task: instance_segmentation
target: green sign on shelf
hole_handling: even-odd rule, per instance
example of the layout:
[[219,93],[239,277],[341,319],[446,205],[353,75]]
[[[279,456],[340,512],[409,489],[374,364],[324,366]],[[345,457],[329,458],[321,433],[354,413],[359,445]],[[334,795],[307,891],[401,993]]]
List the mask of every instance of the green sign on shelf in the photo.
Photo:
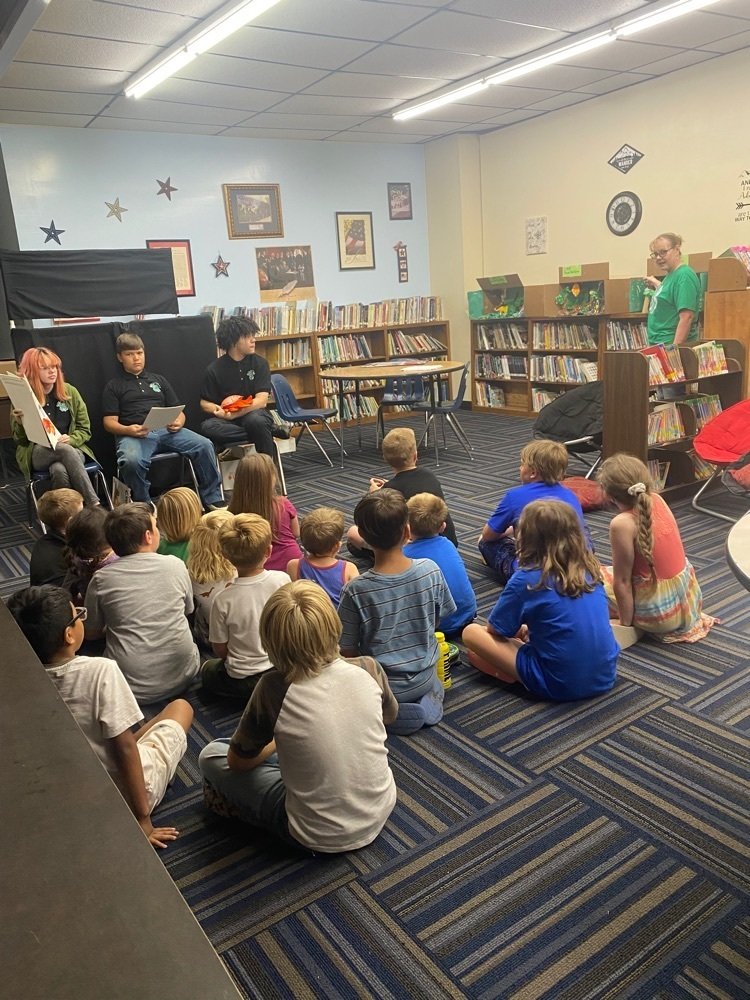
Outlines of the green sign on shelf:
[[582,275],[582,265],[578,264],[579,265],[568,265],[562,267],[562,278],[580,278]]

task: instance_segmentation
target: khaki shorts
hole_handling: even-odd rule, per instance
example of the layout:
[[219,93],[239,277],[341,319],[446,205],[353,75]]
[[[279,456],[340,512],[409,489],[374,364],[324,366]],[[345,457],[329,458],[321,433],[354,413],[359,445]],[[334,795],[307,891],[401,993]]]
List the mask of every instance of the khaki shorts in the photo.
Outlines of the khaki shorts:
[[137,744],[143,770],[145,786],[149,804],[149,811],[153,810],[162,799],[187,748],[186,734],[182,727],[175,720],[167,719],[154,724],[139,740]]

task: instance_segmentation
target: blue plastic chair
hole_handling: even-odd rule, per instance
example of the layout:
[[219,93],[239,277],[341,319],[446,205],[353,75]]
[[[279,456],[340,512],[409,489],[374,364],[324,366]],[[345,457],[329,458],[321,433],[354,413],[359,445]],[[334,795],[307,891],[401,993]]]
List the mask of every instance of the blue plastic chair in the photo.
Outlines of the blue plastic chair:
[[341,442],[328,424],[328,419],[337,415],[337,408],[317,409],[306,409],[301,407],[287,379],[282,374],[274,373],[271,377],[272,388],[277,410],[281,418],[287,423],[302,427],[298,439],[300,441],[306,429],[330,466],[334,465],[325,450],[311,429],[311,425],[321,425],[325,427],[340,449]]
[[425,401],[425,389],[423,377],[415,375],[406,375],[386,379],[382,397],[378,406],[376,421],[376,447],[379,447],[381,439],[385,436],[383,407],[406,406],[413,409],[414,404]]
[[[52,481],[48,471],[32,471],[31,477],[27,484],[27,514],[29,526],[33,526],[34,518],[38,521],[43,531],[46,535],[46,526],[39,520],[38,509],[38,499],[36,487],[44,485],[46,489],[41,491],[39,495],[47,489]],[[102,467],[94,460],[87,458],[84,463],[84,469],[92,480],[94,487],[108,509],[112,510],[112,502],[110,493],[107,486]]]
[[436,400],[434,403],[430,400],[412,405],[415,411],[424,412],[427,418],[425,429],[418,443],[418,450],[428,437],[431,427],[433,432],[436,465],[439,466],[439,459],[437,433],[435,425],[435,417],[440,418],[442,422],[443,446],[447,447],[445,431],[445,422],[451,427],[457,439],[473,462],[472,446],[456,417],[456,413],[460,410],[463,403],[466,390],[468,368],[465,364],[461,374],[458,392],[453,400]]

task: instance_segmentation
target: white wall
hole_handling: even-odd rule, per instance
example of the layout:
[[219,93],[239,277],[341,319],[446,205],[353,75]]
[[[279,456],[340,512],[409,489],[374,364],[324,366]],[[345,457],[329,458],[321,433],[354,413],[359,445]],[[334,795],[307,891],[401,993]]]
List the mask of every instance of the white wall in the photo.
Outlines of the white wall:
[[[179,299],[182,314],[193,314],[208,304],[228,307],[259,304],[255,246],[311,244],[317,297],[343,303],[430,294],[423,148],[409,145],[298,142],[0,125],[0,143],[5,160],[21,250],[56,248],[38,228],[54,222],[62,230],[62,249],[144,248],[146,239],[190,239],[197,296]],[[222,183],[280,183],[285,236],[278,240],[228,240],[222,195]],[[334,215],[336,211],[373,212],[376,269],[368,271],[339,271]],[[388,182],[411,182],[414,221],[391,222],[388,218],[387,187]],[[410,281],[399,285],[394,244],[400,240],[408,246]],[[219,253],[230,263],[229,277],[215,277],[211,264]],[[171,202],[163,195],[157,197],[157,180],[169,177],[176,188]],[[117,199],[126,209],[122,223],[107,215],[106,203]]]

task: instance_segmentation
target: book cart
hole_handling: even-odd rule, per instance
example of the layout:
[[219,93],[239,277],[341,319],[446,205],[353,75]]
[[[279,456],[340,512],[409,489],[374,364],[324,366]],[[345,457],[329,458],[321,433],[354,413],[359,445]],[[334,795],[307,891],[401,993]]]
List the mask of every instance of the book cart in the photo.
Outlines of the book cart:
[[[654,398],[656,386],[649,378],[649,359],[637,351],[618,350],[606,353],[604,364],[604,423],[603,456],[607,457],[618,452],[627,452],[647,463],[656,463],[666,474],[662,493],[667,501],[692,495],[706,476],[704,466],[692,450],[693,439],[699,428],[702,403],[707,403],[709,416],[712,408],[720,404],[722,411],[743,399],[743,382],[745,375],[745,348],[740,342],[733,340],[716,340],[723,347],[727,370],[722,374],[704,373],[699,367],[698,356],[690,347],[679,347],[679,355],[685,375],[686,396],[666,402]],[[681,436],[665,441],[659,440],[660,432],[655,430],[654,416],[659,408],[668,416],[671,405],[675,407]]]

